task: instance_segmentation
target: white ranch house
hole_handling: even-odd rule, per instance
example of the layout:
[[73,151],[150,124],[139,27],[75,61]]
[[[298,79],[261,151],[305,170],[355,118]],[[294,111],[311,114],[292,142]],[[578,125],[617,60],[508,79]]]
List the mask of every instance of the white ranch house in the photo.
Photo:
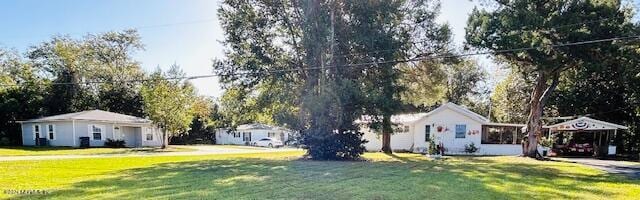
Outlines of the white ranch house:
[[247,124],[240,125],[233,131],[230,129],[218,129],[215,134],[216,144],[226,144],[243,145],[252,144],[252,142],[257,141],[263,138],[272,138],[280,140],[284,142],[288,141],[293,133],[291,130],[281,127],[258,123],[253,123]]
[[[514,124],[490,122],[487,118],[453,103],[447,103],[430,112],[412,114],[394,115],[391,119],[396,126],[391,137],[391,148],[395,151],[425,152],[431,139],[435,144],[443,146],[446,154],[464,154],[465,145],[473,144],[480,149],[475,155],[518,155],[522,153],[522,142],[524,124]],[[570,129],[582,133],[586,132],[607,140],[616,136],[609,136],[611,132],[603,132],[607,135],[601,134],[595,135],[595,130],[603,130],[626,129],[626,127],[614,124],[586,118],[581,118],[574,120],[545,127],[549,134],[554,131],[560,131],[559,127],[569,127],[579,121],[578,127],[584,123],[589,124],[590,129]],[[367,151],[380,151],[382,146],[381,135],[369,128],[367,116],[357,121],[364,133],[363,138],[370,141],[364,145]],[[611,146],[607,143],[599,143],[609,145],[609,149],[613,149],[615,154],[615,146]]]
[[90,146],[104,146],[105,139],[124,140],[126,146],[131,147],[154,146],[162,146],[162,132],[157,126],[153,125],[151,120],[133,116],[121,114],[100,110],[89,110],[80,112],[57,115],[23,121],[20,121],[22,130],[22,139],[23,145],[28,146],[45,145],[40,142],[45,140],[47,146],[61,146],[80,147],[80,137],[88,137]]

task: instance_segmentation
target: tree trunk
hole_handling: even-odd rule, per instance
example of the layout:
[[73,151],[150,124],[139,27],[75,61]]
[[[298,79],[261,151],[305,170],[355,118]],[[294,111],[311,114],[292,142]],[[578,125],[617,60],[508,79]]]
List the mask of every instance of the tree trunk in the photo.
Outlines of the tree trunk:
[[551,85],[547,84],[548,77],[548,73],[543,71],[539,71],[536,80],[534,88],[531,95],[530,104],[530,110],[527,123],[527,129],[528,141],[524,143],[523,154],[529,157],[536,158],[538,153],[537,151],[538,141],[538,136],[542,135],[542,123],[541,119],[546,101],[559,82],[557,73],[553,75],[553,79]]
[[390,116],[383,116],[382,127],[382,150],[384,153],[391,154],[392,152],[390,145],[391,133],[392,132],[391,121]]
[[166,129],[163,129],[162,132],[162,147],[160,148],[164,149],[166,148],[168,143],[168,139],[166,131]]

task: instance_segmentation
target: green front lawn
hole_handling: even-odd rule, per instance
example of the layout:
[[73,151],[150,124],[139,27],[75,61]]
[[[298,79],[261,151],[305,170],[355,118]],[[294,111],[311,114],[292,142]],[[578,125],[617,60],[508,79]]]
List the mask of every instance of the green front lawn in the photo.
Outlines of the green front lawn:
[[598,170],[571,163],[537,161],[518,157],[455,157],[434,161],[415,154],[397,154],[393,156],[378,153],[365,155],[369,162],[299,161],[302,151],[290,152],[197,156],[120,157],[35,161],[18,161],[0,162],[0,190],[40,189],[45,190],[50,194],[19,196],[0,194],[10,198],[99,199],[138,199],[142,198],[173,199],[191,198],[200,199],[413,199],[616,199],[636,199],[640,194],[640,181],[605,174]]
[[182,148],[170,147],[166,149],[154,148],[86,148],[60,147],[36,147],[18,146],[13,147],[0,147],[0,156],[32,156],[55,155],[85,155],[108,154],[113,154],[136,153],[166,152],[179,151],[193,151],[193,149],[186,148]]

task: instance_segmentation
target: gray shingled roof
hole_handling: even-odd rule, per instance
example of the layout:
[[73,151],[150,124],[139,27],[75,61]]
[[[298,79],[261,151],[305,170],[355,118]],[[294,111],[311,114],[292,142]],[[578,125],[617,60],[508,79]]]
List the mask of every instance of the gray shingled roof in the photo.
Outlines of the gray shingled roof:
[[24,121],[25,122],[34,122],[57,121],[84,120],[89,121],[104,121],[108,122],[129,123],[151,123],[151,120],[146,119],[134,116],[127,115],[111,112],[100,110],[88,110],[90,111],[85,111],[58,115],[50,116]]
[[[423,118],[432,114],[440,111],[447,108],[460,113],[470,118],[478,121],[483,124],[489,123],[489,120],[485,117],[474,112],[462,106],[458,105],[454,103],[449,102],[444,104],[437,108],[427,113],[420,113],[406,114],[392,115],[390,120],[394,123],[411,124]],[[359,119],[354,122],[358,124],[364,124],[369,123],[374,119],[370,116],[364,115]]]
[[240,125],[235,129],[238,130],[253,130],[257,129],[262,130],[283,130],[288,131],[288,129],[276,126],[269,125],[260,123],[253,123],[249,124],[244,124]]

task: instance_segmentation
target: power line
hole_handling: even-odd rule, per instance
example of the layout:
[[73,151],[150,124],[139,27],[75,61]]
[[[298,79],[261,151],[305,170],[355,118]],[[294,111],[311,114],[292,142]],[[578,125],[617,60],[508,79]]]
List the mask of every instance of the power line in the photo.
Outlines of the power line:
[[[113,29],[111,30],[116,30],[121,29],[119,30],[132,29],[147,29],[160,28],[174,26],[188,25],[193,24],[206,23],[213,22],[217,20],[216,18],[208,18],[204,19],[194,20],[189,21],[185,21],[173,23],[159,24],[152,25],[132,26],[125,26],[125,28],[119,28]],[[47,35],[27,36],[19,36],[15,36],[5,37],[5,39],[12,38],[18,38],[33,37],[37,38],[42,37],[51,37],[51,35]],[[87,34],[90,32],[75,32],[71,33],[64,33],[61,35],[76,35]],[[55,35],[57,34],[52,34]]]
[[521,51],[532,50],[542,48],[554,48],[572,46],[590,44],[619,40],[630,39],[640,39],[640,34],[635,36],[631,36],[610,38],[604,39],[584,41],[578,42],[559,44],[548,45],[544,46],[530,47],[509,49],[503,50],[489,51],[477,52],[461,54],[439,55],[435,56],[427,56],[401,60],[384,61],[380,62],[376,62],[362,63],[347,65],[345,66],[351,66],[366,65],[379,64],[398,63],[420,61],[425,60],[446,58],[465,57],[481,55],[494,54],[500,54]]
[[187,25],[191,24],[195,24],[204,23],[213,22],[217,20],[216,18],[207,18],[209,19],[204,19],[188,21],[173,23],[161,24],[144,26],[132,27],[134,29],[144,29],[157,28],[173,26]]
[[[531,29],[526,26],[521,27],[520,29],[514,30],[505,31],[505,33],[514,32],[518,33],[519,32],[545,31],[549,31],[549,30],[575,26],[591,24],[600,22],[622,18],[626,17],[624,16],[616,16],[614,17],[602,18],[597,20],[587,21],[576,23],[566,24],[555,26],[541,28]],[[376,53],[401,50],[399,49],[401,48],[389,48],[391,49],[374,50],[376,51],[359,52],[349,53],[338,55],[334,55],[337,57],[344,57],[352,55],[359,55],[372,53]],[[414,44],[425,43],[430,43],[430,41],[415,41]]]
[[587,21],[576,23],[566,24],[555,26],[544,28],[530,29],[525,26],[523,27],[519,30],[511,30],[516,32],[533,31],[546,31],[554,29],[569,27],[581,25],[585,25],[590,24],[601,22],[609,20],[620,19],[618,18],[623,18],[626,16],[613,16],[615,17],[600,18],[602,19]]
[[[640,35],[633,36],[628,36],[594,40],[548,45],[533,47],[518,48],[490,51],[485,51],[461,54],[456,54],[440,55],[419,57],[410,59],[383,61],[379,61],[342,65],[330,66],[312,67],[288,69],[272,70],[257,72],[240,72],[225,74],[214,74],[191,76],[170,77],[162,78],[136,79],[130,80],[108,81],[88,81],[76,83],[70,82],[49,83],[52,85],[64,85],[87,84],[110,83],[118,83],[143,82],[161,80],[189,80],[205,78],[218,77],[237,76],[259,74],[264,74],[269,75],[273,74],[293,72],[300,71],[317,70],[344,67],[352,67],[375,66],[382,64],[402,63],[447,58],[464,57],[493,54],[500,54],[514,52],[531,50],[543,48],[555,48],[573,46],[591,44],[621,40],[632,39],[636,40],[640,39]],[[20,86],[16,84],[4,84],[0,86],[9,87]]]

